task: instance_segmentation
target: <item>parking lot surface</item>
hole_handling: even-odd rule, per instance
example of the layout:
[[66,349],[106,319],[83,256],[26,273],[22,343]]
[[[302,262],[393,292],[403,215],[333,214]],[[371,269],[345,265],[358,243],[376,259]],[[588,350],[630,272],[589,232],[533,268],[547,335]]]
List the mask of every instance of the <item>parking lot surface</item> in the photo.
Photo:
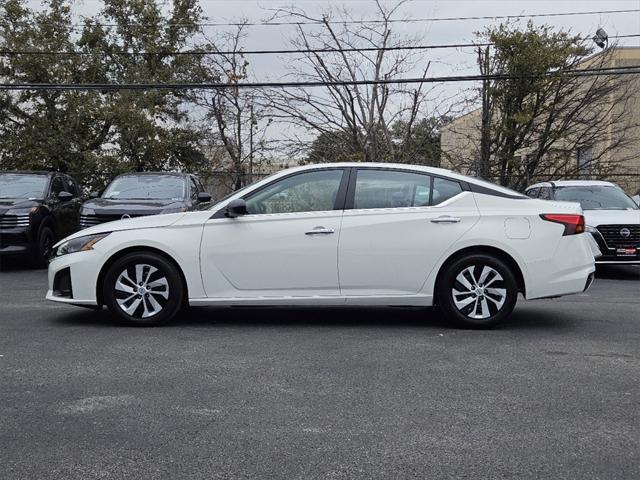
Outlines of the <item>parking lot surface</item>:
[[151,329],[127,328],[111,324],[108,314],[45,302],[46,272],[9,267],[0,270],[0,479],[258,478],[262,479],[445,478],[640,478],[640,269],[634,267],[602,269],[590,292],[560,299],[520,302],[510,321],[489,332],[452,329],[432,309],[317,309],[201,308],[188,310],[167,327]]

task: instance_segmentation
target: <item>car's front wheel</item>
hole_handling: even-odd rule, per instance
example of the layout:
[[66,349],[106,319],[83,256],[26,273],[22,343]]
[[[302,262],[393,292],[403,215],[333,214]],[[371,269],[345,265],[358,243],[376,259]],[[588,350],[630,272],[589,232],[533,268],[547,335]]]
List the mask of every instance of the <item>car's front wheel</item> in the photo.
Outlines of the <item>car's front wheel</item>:
[[518,289],[516,278],[511,270],[502,260],[487,254],[470,254],[456,260],[446,268],[437,287],[438,303],[447,317],[459,325],[474,328],[486,328],[492,326],[508,317],[516,305]]
[[139,326],[156,326],[167,322],[175,316],[182,306],[184,295],[184,288],[181,277],[176,267],[168,260],[162,256],[151,252],[130,253],[115,261],[109,268],[104,278],[103,289],[104,302],[112,313],[129,324]]

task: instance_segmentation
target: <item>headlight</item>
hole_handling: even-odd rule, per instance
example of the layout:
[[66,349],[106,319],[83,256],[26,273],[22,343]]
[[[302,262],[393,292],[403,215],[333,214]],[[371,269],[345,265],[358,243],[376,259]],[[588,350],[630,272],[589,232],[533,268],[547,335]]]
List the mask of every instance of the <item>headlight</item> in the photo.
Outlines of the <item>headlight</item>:
[[92,250],[94,245],[110,234],[108,233],[97,234],[84,236],[68,240],[60,244],[55,250],[53,256],[57,257],[81,251],[85,251]]
[[38,211],[39,207],[35,206],[36,207],[20,208],[12,209],[6,212],[7,215],[28,215],[32,213],[36,213]]

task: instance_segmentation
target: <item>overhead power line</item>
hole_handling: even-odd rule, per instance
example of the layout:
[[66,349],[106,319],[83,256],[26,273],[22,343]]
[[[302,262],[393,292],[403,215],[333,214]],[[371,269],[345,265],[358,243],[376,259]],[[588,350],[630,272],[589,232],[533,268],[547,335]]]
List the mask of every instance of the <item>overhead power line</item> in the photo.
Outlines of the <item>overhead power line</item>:
[[611,75],[633,75],[640,74],[640,64],[631,66],[573,70],[562,72],[551,72],[539,75],[510,75],[506,74],[486,75],[469,75],[413,78],[349,80],[331,81],[283,82],[255,82],[233,83],[124,83],[120,84],[108,83],[91,83],[87,84],[61,83],[0,83],[0,90],[90,90],[107,91],[130,90],[214,90],[234,88],[304,88],[335,86],[344,86],[390,84],[444,83],[449,82],[461,82],[485,80],[511,80],[531,78],[539,78],[555,76],[580,77]]
[[[296,49],[250,50],[197,50],[175,51],[109,51],[57,51],[35,50],[0,50],[0,56],[25,55],[79,56],[104,55],[141,56],[190,56],[229,55],[295,54],[312,53],[337,53],[360,52],[397,51],[461,48],[492,46],[496,44],[490,42],[470,43],[444,44],[414,45],[383,47],[354,47],[340,48]],[[612,35],[607,38],[611,39],[638,38],[640,34],[628,34],[624,35]],[[581,40],[591,40],[590,36]]]
[[[421,18],[373,19],[351,20],[315,20],[293,21],[276,20],[251,22],[168,22],[163,25],[178,27],[206,27],[245,26],[249,27],[262,26],[289,26],[333,24],[365,24],[398,23],[442,22],[455,21],[482,20],[504,20],[522,18],[556,17],[594,15],[633,13],[640,12],[640,9],[619,9],[615,10],[583,11],[503,15],[470,16]],[[116,23],[106,23],[96,22],[89,25],[107,27],[116,27],[120,25]],[[140,27],[156,26],[156,23],[134,23],[127,24],[127,26]],[[85,28],[85,23],[77,23],[70,26],[74,28]],[[1,25],[8,25],[4,21]]]

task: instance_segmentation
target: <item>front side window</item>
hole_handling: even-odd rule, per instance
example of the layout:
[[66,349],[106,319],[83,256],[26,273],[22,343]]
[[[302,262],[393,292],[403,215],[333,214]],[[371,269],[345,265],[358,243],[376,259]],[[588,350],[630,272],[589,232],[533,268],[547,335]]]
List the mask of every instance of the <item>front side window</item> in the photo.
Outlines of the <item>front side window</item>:
[[44,198],[46,192],[48,181],[48,177],[44,175],[37,175],[21,174],[5,173],[0,175],[0,198],[11,199],[26,199],[31,198],[36,199],[40,199]]
[[592,185],[590,186],[578,186],[558,187],[555,191],[555,199],[561,201],[568,201],[580,203],[583,210],[615,210],[638,209],[637,205],[619,188],[614,186],[600,185]]
[[354,209],[391,208],[425,206],[429,205],[431,186],[431,176],[422,174],[409,172],[364,169],[358,171],[356,181],[354,203]]
[[197,201],[200,190],[196,182],[193,177],[190,177],[191,189],[191,197],[193,201]]
[[61,178],[57,176],[53,179],[51,187],[51,196],[56,197],[58,196],[60,192],[66,191],[64,185],[64,184]]
[[323,170],[304,173],[287,177],[245,197],[248,214],[266,214],[323,211],[333,210],[344,170],[337,169],[335,170]]
[[186,197],[186,182],[183,177],[170,175],[125,175],[115,179],[107,188],[101,197],[111,199],[158,199],[179,201]]

